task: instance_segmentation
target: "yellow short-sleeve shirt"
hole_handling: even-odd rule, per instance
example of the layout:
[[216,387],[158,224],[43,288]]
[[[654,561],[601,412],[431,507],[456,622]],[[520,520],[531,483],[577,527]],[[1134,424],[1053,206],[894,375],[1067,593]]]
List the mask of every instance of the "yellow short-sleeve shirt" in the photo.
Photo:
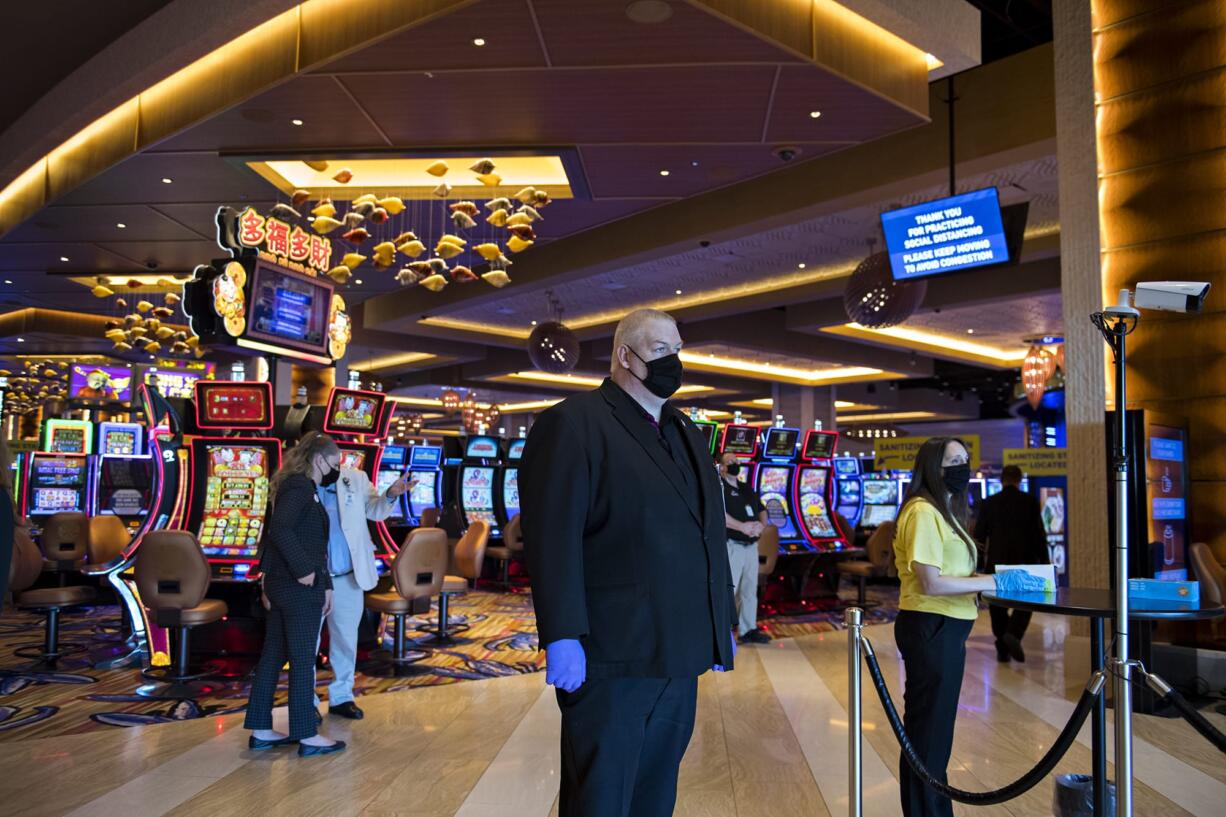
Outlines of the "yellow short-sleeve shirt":
[[911,569],[912,561],[937,567],[944,577],[967,577],[975,573],[976,561],[966,541],[945,520],[936,507],[926,500],[918,499],[906,504],[897,520],[896,533],[893,544],[897,571],[901,582],[900,609],[945,615],[955,619],[974,620],[978,614],[975,593],[946,596],[925,595],[919,578]]

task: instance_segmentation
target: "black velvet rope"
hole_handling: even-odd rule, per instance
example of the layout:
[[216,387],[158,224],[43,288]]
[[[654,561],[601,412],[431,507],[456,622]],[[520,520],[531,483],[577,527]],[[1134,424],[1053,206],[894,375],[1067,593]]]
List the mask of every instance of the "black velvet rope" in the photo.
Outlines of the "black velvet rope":
[[1189,724],[1220,751],[1226,754],[1226,736],[1212,724],[1183,697],[1178,691],[1171,689],[1163,699],[1175,707]]
[[1016,798],[1036,785],[1050,774],[1072,744],[1088,717],[1097,694],[1088,687],[1084,690],[1069,720],[1055,742],[1035,767],[1014,782],[996,790],[984,792],[970,792],[954,788],[935,779],[925,767],[912,745],[893,702],[876,657],[871,649],[865,649],[865,656],[870,674],[884,710],[902,750],[903,756],[914,772],[928,787],[952,800],[976,806],[994,805]]

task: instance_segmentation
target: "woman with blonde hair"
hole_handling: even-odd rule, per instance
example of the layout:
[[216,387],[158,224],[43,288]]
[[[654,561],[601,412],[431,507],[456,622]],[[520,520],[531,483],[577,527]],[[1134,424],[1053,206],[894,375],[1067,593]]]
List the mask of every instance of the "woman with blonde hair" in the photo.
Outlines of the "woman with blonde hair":
[[[260,568],[268,609],[265,641],[252,686],[244,726],[252,731],[248,748],[262,751],[298,742],[298,754],[304,757],[339,752],[346,744],[317,734],[318,713],[314,706],[315,653],[321,622],[332,606],[332,591],[327,559],[327,547],[330,525],[328,515],[317,497],[316,486],[334,484],[340,475],[340,450],[329,436],[312,431],[287,453],[280,469],[271,480],[272,514],[261,544]],[[289,664],[289,735],[272,730],[272,711],[278,678],[287,660]]]

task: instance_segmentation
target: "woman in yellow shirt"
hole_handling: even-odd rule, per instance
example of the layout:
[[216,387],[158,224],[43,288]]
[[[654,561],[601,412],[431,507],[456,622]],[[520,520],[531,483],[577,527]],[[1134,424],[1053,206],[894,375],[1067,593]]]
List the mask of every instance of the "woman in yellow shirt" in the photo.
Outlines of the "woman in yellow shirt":
[[[894,546],[896,565],[901,583],[899,614],[895,622],[895,638],[906,668],[904,728],[930,775],[944,783],[952,748],[956,714],[965,662],[965,644],[978,613],[976,593],[986,590],[1043,590],[1043,581],[1021,571],[1009,571],[993,576],[974,575],[979,551],[967,528],[970,469],[966,445],[956,438],[940,437],[927,440],[917,453],[910,486],[897,522]],[[952,817],[952,801],[927,788],[902,757],[900,761],[900,790],[904,817]]]

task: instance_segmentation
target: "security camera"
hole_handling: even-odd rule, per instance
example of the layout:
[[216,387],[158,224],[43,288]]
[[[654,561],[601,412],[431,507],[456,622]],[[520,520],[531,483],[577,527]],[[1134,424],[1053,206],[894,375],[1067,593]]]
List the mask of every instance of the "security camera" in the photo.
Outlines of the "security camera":
[[705,248],[710,247],[711,241],[703,239],[698,242],[700,247]]
[[1136,308],[1150,310],[1169,311],[1185,313],[1198,313],[1202,311],[1205,299],[1211,286],[1208,282],[1185,282],[1166,281],[1137,283],[1133,299]]
[[145,267],[151,271],[156,271],[159,267],[159,262],[154,259],[150,259],[145,262]]
[[787,146],[777,148],[772,151],[775,156],[780,160],[786,163],[792,161],[801,153],[801,149],[797,147]]

